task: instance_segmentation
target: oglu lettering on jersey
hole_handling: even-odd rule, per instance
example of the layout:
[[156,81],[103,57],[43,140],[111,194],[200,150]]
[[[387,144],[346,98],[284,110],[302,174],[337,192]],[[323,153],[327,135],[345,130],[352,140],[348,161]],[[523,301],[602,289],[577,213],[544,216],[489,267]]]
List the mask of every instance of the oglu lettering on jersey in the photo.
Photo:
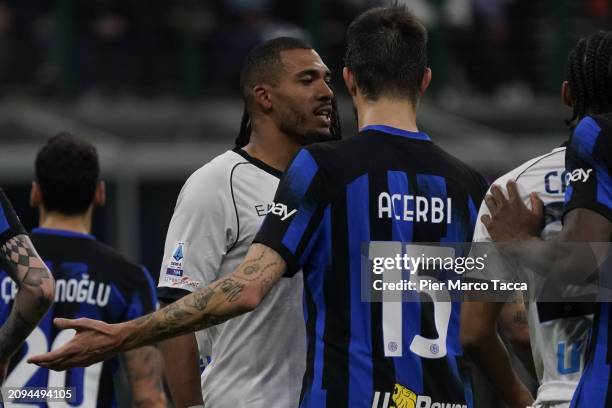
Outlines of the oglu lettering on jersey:
[[[102,307],[107,306],[110,296],[111,290],[111,286],[102,282],[90,281],[88,275],[84,274],[81,279],[57,279],[55,285],[55,303],[63,302],[68,302],[85,303]],[[15,298],[18,289],[16,284],[11,278],[7,276],[2,281],[0,285],[0,294],[5,304],[9,303]]]

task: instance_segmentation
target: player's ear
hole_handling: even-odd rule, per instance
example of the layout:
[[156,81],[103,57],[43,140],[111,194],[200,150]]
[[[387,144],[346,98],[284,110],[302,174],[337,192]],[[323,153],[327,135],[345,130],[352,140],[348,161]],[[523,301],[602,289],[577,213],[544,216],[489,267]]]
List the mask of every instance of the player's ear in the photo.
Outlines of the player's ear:
[[573,101],[568,81],[563,81],[561,89],[561,94],[562,100],[565,105],[569,107],[573,107]]
[[35,181],[33,181],[32,184],[30,194],[30,207],[33,208],[37,208],[41,205],[42,201],[42,192],[41,192],[39,184]]
[[421,96],[424,94],[430,83],[432,78],[432,71],[428,66],[425,71],[419,89],[419,96]]
[[264,85],[257,85],[252,89],[254,102],[260,106],[264,110],[268,110],[272,108],[272,103],[270,95],[268,88]]
[[357,86],[355,81],[354,74],[346,67],[344,67],[342,72],[343,76],[344,82],[349,93],[352,97],[355,97],[357,93]]
[[93,205],[99,207],[104,206],[106,202],[106,198],[105,181],[101,180],[97,182],[96,188],[94,194],[94,198]]

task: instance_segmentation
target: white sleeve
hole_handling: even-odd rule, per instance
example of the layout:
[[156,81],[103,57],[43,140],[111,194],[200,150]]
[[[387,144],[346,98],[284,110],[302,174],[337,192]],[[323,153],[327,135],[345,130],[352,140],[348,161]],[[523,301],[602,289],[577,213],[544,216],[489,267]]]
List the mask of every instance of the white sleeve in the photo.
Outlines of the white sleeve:
[[[486,257],[485,269],[472,271],[468,276],[472,278],[489,280],[492,279],[500,279],[507,282],[513,282],[517,280],[517,274],[515,264],[510,262],[499,253],[496,246],[493,242],[487,229],[480,219],[484,215],[491,215],[484,199],[482,200],[478,214],[476,224],[475,224],[471,254],[472,257]],[[507,193],[505,190],[506,182],[511,179],[514,180],[516,169],[498,179],[491,185],[497,185],[502,187],[503,194],[507,197]],[[485,194],[488,195],[492,193],[490,187]]]
[[200,169],[189,178],[181,190],[167,233],[158,287],[158,297],[176,300],[189,292],[193,292],[218,278],[220,266],[228,250],[237,236],[237,223],[235,210],[229,189],[229,175],[208,165]]
[[[491,242],[491,237],[483,223],[482,224],[481,217],[484,215],[490,215],[490,212],[484,200],[481,203],[476,222],[474,230],[474,233],[472,241],[475,242]],[[490,189],[488,189],[486,194],[490,194]]]

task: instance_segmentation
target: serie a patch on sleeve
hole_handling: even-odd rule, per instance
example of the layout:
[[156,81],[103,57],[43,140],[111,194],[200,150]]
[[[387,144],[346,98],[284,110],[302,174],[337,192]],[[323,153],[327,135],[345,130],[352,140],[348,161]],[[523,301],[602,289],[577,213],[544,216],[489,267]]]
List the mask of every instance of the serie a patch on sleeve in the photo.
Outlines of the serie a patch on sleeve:
[[170,256],[166,261],[166,275],[178,277],[182,277],[184,272],[184,261],[188,246],[188,241],[176,241],[173,252]]
[[197,288],[200,286],[200,282],[185,275],[184,264],[189,247],[189,241],[177,241],[175,243],[174,248],[170,256],[165,261],[164,282],[169,283],[171,287],[175,287],[179,288],[188,289],[188,287]]

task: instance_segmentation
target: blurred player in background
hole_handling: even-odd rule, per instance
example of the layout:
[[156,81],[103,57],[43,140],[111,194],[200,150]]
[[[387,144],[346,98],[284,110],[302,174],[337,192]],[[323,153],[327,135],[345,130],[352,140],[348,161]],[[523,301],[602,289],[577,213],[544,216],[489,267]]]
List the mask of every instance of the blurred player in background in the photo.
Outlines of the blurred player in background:
[[2,189],[0,189],[0,267],[9,275],[2,283],[0,288],[3,299],[7,296],[14,297],[14,306],[10,312],[4,315],[0,329],[0,386],[5,379],[11,358],[42,318],[53,301],[54,291],[54,278],[36,251]]
[[[584,369],[588,338],[591,329],[595,307],[593,303],[582,302],[572,303],[539,302],[528,304],[527,312],[534,364],[540,385],[534,407],[569,407],[572,396]],[[612,61],[612,35],[608,32],[600,31],[578,41],[577,46],[569,53],[566,80],[562,86],[562,101],[573,109],[573,116],[567,123],[572,131],[585,115],[603,113],[612,109],[612,89],[606,85],[612,77],[609,67]],[[511,368],[506,352],[496,334],[496,322],[502,306],[519,314],[524,308],[523,304],[483,303],[474,302],[463,305],[461,330],[464,344],[472,357],[496,384],[498,391],[510,406],[524,406],[527,399],[526,391]],[[530,193],[534,191],[543,202],[545,226],[541,233],[542,239],[552,239],[560,232],[568,177],[565,167],[566,147],[559,147],[546,154],[532,159],[495,181],[494,185],[504,185],[510,180],[515,182],[522,201],[530,205]],[[491,238],[483,223],[478,221],[474,237],[474,242],[490,242]],[[541,292],[544,280],[530,282],[528,286],[533,294]],[[479,218],[490,213],[484,201],[480,209]],[[585,296],[584,292],[574,290],[574,296]],[[571,294],[564,292],[564,298]]]
[[[241,86],[245,104],[245,112],[235,148],[219,156],[195,172],[186,182],[179,196],[167,235],[157,297],[166,305],[232,273],[243,259],[266,213],[274,208],[273,198],[280,178],[290,160],[301,146],[314,142],[339,137],[338,117],[333,105],[333,94],[330,87],[330,72],[318,55],[309,45],[298,39],[283,37],[266,42],[252,50],[246,59],[241,73]],[[242,408],[293,407],[298,403],[306,359],[305,335],[302,306],[302,277],[283,278],[258,309],[210,329],[196,333],[197,339],[190,333],[161,343],[167,377],[175,403],[179,408],[200,404],[217,408]],[[204,370],[200,389],[197,344],[203,357],[210,353],[211,361]]]
[[[378,408],[445,405],[468,406],[457,361],[462,351],[459,342],[459,304],[447,302],[419,302],[395,303],[400,308],[388,311],[382,303],[361,302],[361,275],[362,245],[375,241],[432,242],[464,242],[471,238],[479,204],[487,188],[480,175],[436,146],[426,134],[419,131],[416,122],[416,107],[431,78],[426,56],[427,32],[421,23],[403,7],[375,8],[359,16],[349,25],[344,79],[357,111],[360,134],[340,142],[315,144],[300,150],[282,177],[273,205],[239,269],[158,312],[126,324],[110,325],[89,320],[56,322],[61,327],[73,327],[80,331],[72,342],[56,352],[30,359],[38,364],[59,369],[77,364],[88,364],[124,349],[214,325],[257,307],[283,276],[293,276],[302,268],[304,274],[308,351],[301,397],[301,407],[323,407]],[[278,339],[268,334],[267,341],[275,345]]]
[[[85,316],[111,322],[119,322],[137,317],[155,310],[155,297],[153,283],[147,271],[130,263],[114,250],[99,242],[90,234],[93,208],[105,204],[105,183],[99,180],[99,165],[95,147],[64,133],[51,138],[39,152],[36,159],[36,180],[32,184],[31,205],[39,211],[39,228],[35,228],[30,235],[56,280],[55,304],[26,341],[26,347],[21,348],[13,358],[6,385],[13,387],[75,387],[75,398],[71,405],[94,407],[116,407],[118,402],[113,380],[120,365],[117,358],[82,369],[75,369],[59,373],[34,368],[26,362],[28,357],[39,352],[58,348],[72,336],[72,332],[54,328],[52,322],[55,317],[77,318]],[[132,406],[153,407],[165,407],[165,397],[162,390],[159,354],[153,346],[146,346],[123,354],[128,377],[132,387]],[[5,272],[0,272],[3,299],[0,303],[0,321],[5,321],[13,305]],[[44,407],[46,403],[35,404]]]

